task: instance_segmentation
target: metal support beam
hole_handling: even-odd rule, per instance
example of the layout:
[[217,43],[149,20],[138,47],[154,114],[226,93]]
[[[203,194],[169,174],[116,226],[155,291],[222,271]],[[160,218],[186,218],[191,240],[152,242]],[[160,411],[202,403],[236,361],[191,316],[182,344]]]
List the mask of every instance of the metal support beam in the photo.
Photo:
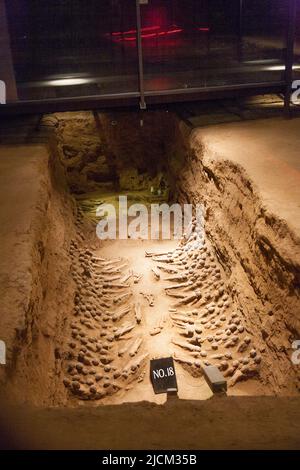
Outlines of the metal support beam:
[[0,0],[0,80],[5,82],[6,88],[6,98],[7,102],[16,102],[18,99],[13,60],[13,56],[10,43],[9,28],[8,21],[5,4],[4,0]]
[[141,17],[140,0],[136,0],[136,5],[137,27],[137,40],[138,56],[139,78],[140,103],[140,107],[142,110],[146,109],[145,95],[144,80],[143,54],[142,42],[141,29]]
[[285,71],[285,77],[286,87],[284,105],[284,111],[287,118],[291,118],[291,108],[290,108],[292,88],[293,75],[294,55],[295,36],[296,22],[297,0],[289,0],[288,4],[288,17],[287,40],[286,56]]

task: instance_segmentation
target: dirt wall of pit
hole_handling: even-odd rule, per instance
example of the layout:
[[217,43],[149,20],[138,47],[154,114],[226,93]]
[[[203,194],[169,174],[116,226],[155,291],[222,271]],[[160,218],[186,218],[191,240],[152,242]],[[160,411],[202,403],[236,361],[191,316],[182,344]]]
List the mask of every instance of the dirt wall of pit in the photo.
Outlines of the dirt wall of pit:
[[49,145],[22,145],[18,146],[0,146],[1,186],[1,255],[0,282],[1,338],[6,344],[7,350],[6,365],[0,367],[0,382],[2,392],[13,402],[28,402],[38,405],[47,405],[63,403],[65,391],[59,379],[60,369],[60,346],[63,340],[65,326],[69,310],[73,302],[72,284],[69,277],[70,263],[68,255],[70,239],[73,235],[74,219],[76,209],[66,187],[64,174],[54,151]]
[[[65,172],[65,177],[71,191],[75,194],[98,191],[125,190],[138,190],[149,188],[159,173],[170,176],[179,172],[183,164],[186,142],[178,131],[179,122],[174,113],[159,111],[141,113],[136,112],[122,113],[103,113],[81,112],[59,113],[45,116],[42,121],[43,126],[52,128],[58,155]],[[175,188],[175,179],[168,182],[171,188]]]
[[[227,274],[232,296],[236,301],[243,316],[245,323],[255,335],[265,359],[261,369],[260,379],[264,385],[268,385],[271,393],[286,394],[299,393],[300,383],[300,375],[299,366],[293,365],[291,358],[293,352],[292,343],[300,337],[300,259],[299,238],[288,225],[267,207],[262,201],[259,190],[247,174],[244,168],[219,154],[214,154],[205,146],[199,129],[190,134],[189,141],[189,148],[185,156],[185,166],[177,180],[177,188],[180,202],[199,203],[203,204],[205,209],[205,229],[213,244],[219,261]],[[185,125],[181,124],[183,140],[186,133]]]

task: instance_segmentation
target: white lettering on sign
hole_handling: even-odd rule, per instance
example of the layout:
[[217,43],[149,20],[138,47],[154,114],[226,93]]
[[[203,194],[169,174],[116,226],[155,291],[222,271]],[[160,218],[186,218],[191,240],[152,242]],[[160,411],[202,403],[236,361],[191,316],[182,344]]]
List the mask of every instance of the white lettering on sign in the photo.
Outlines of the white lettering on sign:
[[167,377],[170,377],[174,375],[174,371],[173,367],[168,367],[166,370],[166,371],[163,369],[154,370],[153,373],[153,377],[156,379]]

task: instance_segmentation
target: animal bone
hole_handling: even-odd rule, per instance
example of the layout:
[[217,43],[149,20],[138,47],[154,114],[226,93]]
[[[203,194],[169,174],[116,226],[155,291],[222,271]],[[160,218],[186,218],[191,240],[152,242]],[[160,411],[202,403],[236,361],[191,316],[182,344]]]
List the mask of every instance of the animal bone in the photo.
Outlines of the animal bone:
[[246,375],[240,370],[238,370],[240,369],[236,370],[229,382],[228,384],[229,386],[233,386],[238,382],[243,380],[246,379]]
[[151,336],[154,336],[161,333],[161,329],[158,327],[156,327],[152,329],[149,333]]
[[183,330],[180,334],[185,337],[192,338],[194,335],[194,329],[192,327],[188,326],[182,326],[181,329]]
[[185,323],[194,324],[194,319],[186,315],[178,313],[177,313],[175,314],[170,315],[172,319],[184,322]]
[[172,343],[184,349],[186,349],[193,352],[200,352],[201,350],[202,349],[198,346],[190,344],[186,342],[179,341],[173,338]]
[[105,294],[117,294],[121,292],[119,291],[123,288],[103,288],[102,293]]
[[187,358],[183,358],[176,355],[176,353],[174,353],[173,358],[174,356],[174,360],[180,363],[186,364],[191,366],[195,365],[196,367],[200,367],[202,366],[201,361],[197,360],[191,360]]
[[124,302],[130,298],[128,297],[131,297],[133,295],[132,292],[130,292],[122,294],[118,297],[113,298],[113,303],[115,304],[119,304]]
[[120,271],[122,270],[112,267],[110,268],[108,268],[102,269],[101,273],[106,274],[115,274],[115,275],[122,272]]
[[201,299],[202,295],[200,291],[193,291],[195,292],[191,294],[186,296],[175,304],[175,306],[178,306],[186,304],[192,304]]
[[179,275],[178,269],[171,267],[167,266],[163,266],[157,265],[157,268],[167,273],[171,274],[175,274]]
[[179,289],[185,287],[190,286],[194,284],[192,281],[188,281],[186,282],[180,283],[173,286],[169,286],[165,287],[165,290]]
[[130,344],[128,343],[126,344],[125,345],[125,346],[119,350],[118,355],[120,357],[121,357],[127,352],[130,347]]
[[118,339],[122,336],[123,336],[127,333],[131,331],[135,326],[135,324],[128,324],[128,323],[123,325],[119,328],[118,328],[114,335],[115,338]]
[[149,252],[145,251],[145,257],[161,256],[165,256],[169,254],[168,252],[162,253]]
[[111,282],[116,281],[121,279],[122,278],[118,275],[117,275],[113,277],[109,277],[105,276],[101,279],[105,282]]
[[142,276],[142,274],[133,274],[134,279],[134,283],[136,284],[141,280]]
[[148,356],[148,354],[145,354],[140,356],[135,359],[130,361],[124,368],[124,372],[128,373],[130,371],[131,373],[135,373],[141,366]]
[[106,261],[105,258],[98,257],[96,256],[92,256],[92,262],[94,260],[102,262],[105,262]]
[[126,275],[125,276],[120,282],[122,283],[126,283],[133,275],[133,272],[132,271],[128,271],[130,272]]
[[118,271],[119,271],[121,272],[126,266],[127,268],[128,263],[126,260],[125,262],[117,267]]
[[110,283],[105,283],[103,284],[103,288],[106,289],[111,288],[111,289],[115,288],[120,289],[124,288],[128,288],[131,286],[128,284],[118,283],[114,283],[112,282]]
[[152,271],[154,275],[156,280],[160,280],[160,274],[156,268],[154,267],[152,267],[151,270]]
[[160,328],[163,329],[165,323],[166,323],[168,316],[166,315],[162,315],[160,320],[159,323],[158,322]]
[[237,350],[237,351],[241,353],[244,352],[248,349],[249,345],[249,343],[246,343],[244,339],[243,342],[242,341]]
[[172,282],[181,282],[181,281],[183,282],[187,280],[187,275],[185,274],[178,274],[176,275],[170,276],[164,279],[164,280]]
[[132,307],[131,308],[131,304],[130,306],[126,306],[118,312],[114,313],[114,315],[112,317],[113,321],[117,321],[124,317],[125,315],[129,313]]
[[117,259],[108,260],[104,260],[104,261],[100,263],[105,267],[113,265],[117,263],[119,263],[123,260],[121,258],[117,258]]
[[134,310],[135,314],[136,321],[139,325],[140,324],[142,319],[141,305],[142,304],[139,303],[135,304]]
[[166,289],[166,294],[171,297],[177,298],[181,299],[185,297],[184,294],[180,293],[182,294],[174,292],[170,292],[167,290]]
[[147,301],[150,307],[153,307],[154,305],[154,298],[152,294],[148,294],[143,292],[140,292],[141,296],[142,294],[143,296]]
[[166,256],[154,256],[152,257],[153,261],[164,263],[173,263],[173,259]]
[[129,355],[132,357],[136,355],[143,341],[143,338],[140,337],[136,339],[129,351]]

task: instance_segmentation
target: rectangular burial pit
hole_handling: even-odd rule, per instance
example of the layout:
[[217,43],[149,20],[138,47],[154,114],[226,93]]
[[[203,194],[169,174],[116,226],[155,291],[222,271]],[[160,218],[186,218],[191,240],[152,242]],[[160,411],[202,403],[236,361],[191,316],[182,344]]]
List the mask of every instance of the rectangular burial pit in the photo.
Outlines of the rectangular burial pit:
[[[198,142],[188,137],[174,117],[168,117],[162,132],[152,120],[145,120],[142,132],[152,134],[160,145],[164,142],[164,169],[152,163],[148,169],[149,147],[142,152],[141,141],[132,146],[139,150],[143,168],[121,164],[126,141],[123,126],[129,136],[128,119],[120,118],[112,136],[107,115],[101,119],[101,135],[90,113],[47,116],[47,122],[55,123],[56,151],[36,148],[34,153],[28,146],[1,147],[2,185],[7,204],[2,206],[1,239],[6,252],[1,261],[1,312],[1,338],[7,346],[7,365],[0,370],[1,385],[6,397],[13,397],[16,402],[69,407],[111,405],[145,401],[161,404],[166,401],[166,394],[155,395],[149,377],[151,360],[171,356],[175,363],[179,398],[187,400],[206,400],[218,384],[210,374],[209,386],[203,373],[218,368],[226,381],[228,395],[256,397],[263,395],[299,396],[299,369],[292,363],[293,345],[299,330],[299,246],[294,231],[261,203],[259,190],[236,163],[203,154]],[[194,223],[191,232],[178,240],[145,239],[99,240],[96,236],[97,217],[96,208],[101,204],[115,203],[120,194],[129,196],[129,204],[174,203],[205,203],[205,232]],[[22,200],[24,219],[11,216],[19,205]],[[114,156],[114,167],[108,165],[105,151]],[[22,260],[16,279],[13,259]],[[109,152],[103,144],[104,136],[111,146]],[[184,149],[193,147],[193,159]],[[36,182],[28,193],[28,180]],[[25,160],[24,147],[32,157]],[[173,145],[169,148],[163,140],[171,141]],[[9,244],[13,232],[16,243]],[[13,190],[17,176],[18,192]],[[18,170],[18,158],[22,164]]]

